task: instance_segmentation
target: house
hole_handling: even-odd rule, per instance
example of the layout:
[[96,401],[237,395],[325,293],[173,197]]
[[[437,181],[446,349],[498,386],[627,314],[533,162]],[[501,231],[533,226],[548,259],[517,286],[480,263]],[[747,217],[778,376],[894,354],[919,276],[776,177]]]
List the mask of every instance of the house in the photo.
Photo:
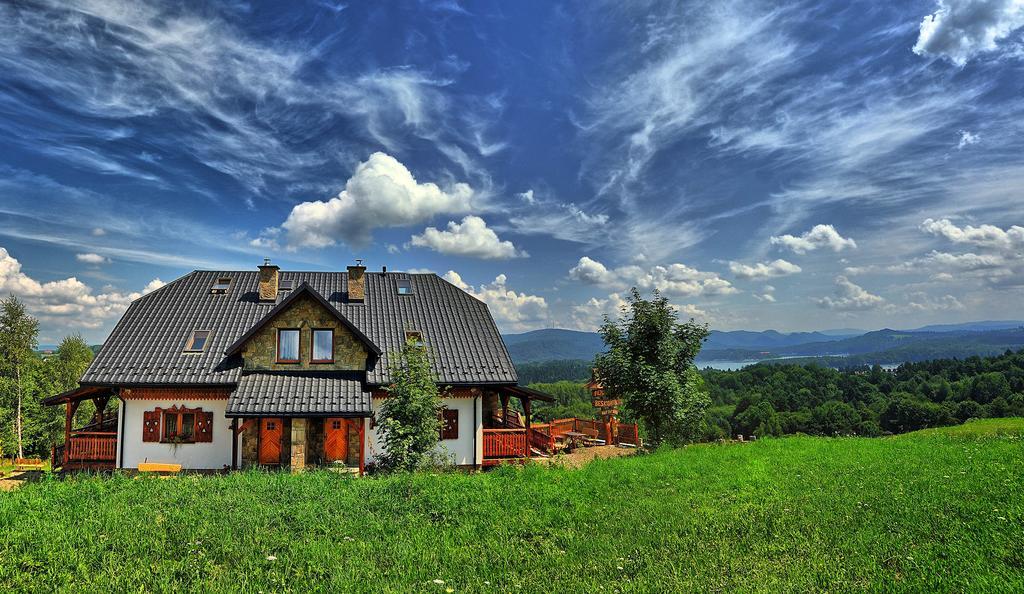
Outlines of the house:
[[[477,467],[531,456],[530,403],[551,397],[517,385],[516,371],[486,304],[434,274],[367,272],[364,266],[349,266],[346,272],[288,272],[266,262],[255,271],[194,271],[133,302],[81,379],[79,388],[45,399],[45,404],[66,406],[65,441],[53,449],[53,466],[68,469],[132,469],[145,462],[180,464],[183,469],[220,470],[257,466],[300,468],[342,463],[361,472],[383,451],[375,419],[390,380],[389,361],[408,339],[418,340],[429,350],[438,383],[446,388],[439,445],[456,465]],[[72,429],[72,419],[80,403],[91,399],[100,411],[88,426]],[[512,426],[508,403],[514,398],[522,402],[526,426]],[[116,415],[102,413],[111,398],[118,402]]]

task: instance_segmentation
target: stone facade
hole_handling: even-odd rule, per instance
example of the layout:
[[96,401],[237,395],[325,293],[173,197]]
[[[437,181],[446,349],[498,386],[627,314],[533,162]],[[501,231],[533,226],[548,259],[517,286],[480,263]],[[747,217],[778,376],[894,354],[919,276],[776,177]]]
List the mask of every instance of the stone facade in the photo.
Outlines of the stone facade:
[[[367,364],[368,352],[364,344],[333,315],[317,301],[304,294],[261,329],[244,345],[242,352],[245,369],[285,371],[308,370],[336,371],[340,370],[365,371]],[[277,329],[289,329],[300,328],[300,363],[277,363]],[[312,329],[334,329],[334,363],[310,363]]]
[[306,419],[302,418],[294,418],[291,423],[291,431],[290,440],[291,444],[290,453],[290,467],[293,472],[300,472],[305,469],[306,465],[307,444]]

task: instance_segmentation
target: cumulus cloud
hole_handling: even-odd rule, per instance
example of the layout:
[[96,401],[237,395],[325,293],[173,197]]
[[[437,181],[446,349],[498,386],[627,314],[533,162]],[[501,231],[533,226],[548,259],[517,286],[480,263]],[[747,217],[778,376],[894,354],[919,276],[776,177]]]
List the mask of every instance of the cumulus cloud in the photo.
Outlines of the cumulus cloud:
[[326,201],[305,202],[295,206],[282,226],[287,233],[289,245],[293,247],[327,247],[341,241],[353,247],[361,247],[369,243],[373,229],[385,227],[402,227],[424,222],[435,215],[462,213],[470,210],[475,191],[466,183],[455,183],[445,190],[433,183],[419,183],[404,165],[392,156],[377,151],[358,166],[339,195]]
[[441,277],[487,304],[489,309],[497,322],[504,330],[523,331],[542,327],[548,318],[548,305],[544,297],[517,292],[507,286],[507,276],[500,273],[492,283],[474,287],[463,280],[457,272],[450,270]]
[[771,303],[775,303],[776,299],[774,295],[775,288],[770,285],[766,285],[763,290],[761,294],[754,293],[753,295],[755,299],[762,302]]
[[920,25],[918,39],[913,48],[915,54],[940,56],[959,66],[963,66],[972,58],[984,52],[989,52],[997,49],[997,43],[1024,25],[1024,0],[937,0],[938,7],[935,12],[924,17]]
[[921,225],[922,230],[933,235],[942,237],[954,243],[963,244],[1006,251],[1019,250],[1024,249],[1024,227],[1014,225],[1005,229],[989,224],[984,224],[977,226],[968,225],[960,227],[945,218],[937,220],[928,218]]
[[620,290],[633,287],[643,290],[651,290],[656,289],[667,296],[725,295],[739,292],[729,282],[719,277],[716,273],[701,271],[680,263],[653,266],[648,268],[632,265],[609,269],[602,263],[584,255],[569,272],[569,277],[582,283]]
[[770,240],[771,244],[789,249],[798,254],[803,254],[821,248],[826,248],[836,252],[849,248],[857,248],[856,242],[851,238],[843,238],[832,225],[820,224],[799,236],[788,235],[772,236]]
[[97,265],[106,264],[110,262],[109,258],[95,253],[80,253],[76,255],[76,259],[80,262],[93,265]]
[[730,271],[738,278],[748,280],[774,278],[799,273],[802,271],[801,267],[782,259],[777,259],[770,262],[761,262],[750,265],[733,261],[729,263]]
[[962,310],[965,306],[954,296],[949,294],[936,298],[922,292],[917,292],[910,296],[908,304],[908,308],[915,311],[945,311]]
[[851,281],[845,276],[840,275],[835,278],[835,297],[825,297],[817,300],[818,307],[840,311],[855,311],[875,309],[885,303],[885,299],[868,291]]
[[[624,308],[628,308],[630,302],[619,292],[609,294],[606,298],[592,298],[582,303],[572,306],[570,313],[573,327],[586,331],[596,330],[604,322],[605,316],[613,321],[620,318]],[[710,320],[711,316],[708,312],[692,304],[669,304],[677,313],[684,317],[706,320]]]
[[155,278],[141,292],[123,292],[107,287],[98,293],[74,277],[61,280],[42,282],[35,280],[22,271],[21,263],[4,248],[0,246],[0,294],[13,294],[24,301],[29,312],[45,323],[56,326],[93,329],[102,326],[105,322],[122,314],[131,302],[145,294],[161,287],[165,283]]
[[527,252],[517,249],[511,241],[501,240],[482,218],[468,214],[461,223],[449,222],[445,231],[429,226],[422,234],[412,236],[410,241],[413,246],[428,248],[443,254],[456,255],[486,259],[507,259],[519,257],[528,257]]

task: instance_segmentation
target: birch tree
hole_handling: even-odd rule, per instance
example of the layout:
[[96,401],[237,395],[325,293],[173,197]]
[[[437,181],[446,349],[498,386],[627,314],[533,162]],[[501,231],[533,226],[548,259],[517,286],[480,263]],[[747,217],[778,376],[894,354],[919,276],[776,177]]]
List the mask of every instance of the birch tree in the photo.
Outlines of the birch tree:
[[9,379],[15,399],[14,432],[17,445],[18,457],[24,457],[23,428],[24,419],[23,412],[23,404],[26,393],[26,368],[36,356],[34,351],[37,346],[38,328],[38,321],[28,314],[23,303],[12,294],[0,303],[0,375]]

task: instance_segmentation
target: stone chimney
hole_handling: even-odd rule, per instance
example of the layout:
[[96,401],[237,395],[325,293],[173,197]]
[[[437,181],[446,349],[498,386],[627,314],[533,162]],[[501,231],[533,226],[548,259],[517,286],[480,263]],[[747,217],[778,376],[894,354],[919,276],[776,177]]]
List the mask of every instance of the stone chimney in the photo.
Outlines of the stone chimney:
[[262,301],[276,301],[279,284],[279,267],[275,265],[271,265],[269,258],[266,258],[263,265],[259,266],[259,299]]
[[364,301],[365,297],[365,273],[366,267],[361,265],[361,260],[357,260],[357,265],[353,266],[348,266],[348,301],[360,303]]

